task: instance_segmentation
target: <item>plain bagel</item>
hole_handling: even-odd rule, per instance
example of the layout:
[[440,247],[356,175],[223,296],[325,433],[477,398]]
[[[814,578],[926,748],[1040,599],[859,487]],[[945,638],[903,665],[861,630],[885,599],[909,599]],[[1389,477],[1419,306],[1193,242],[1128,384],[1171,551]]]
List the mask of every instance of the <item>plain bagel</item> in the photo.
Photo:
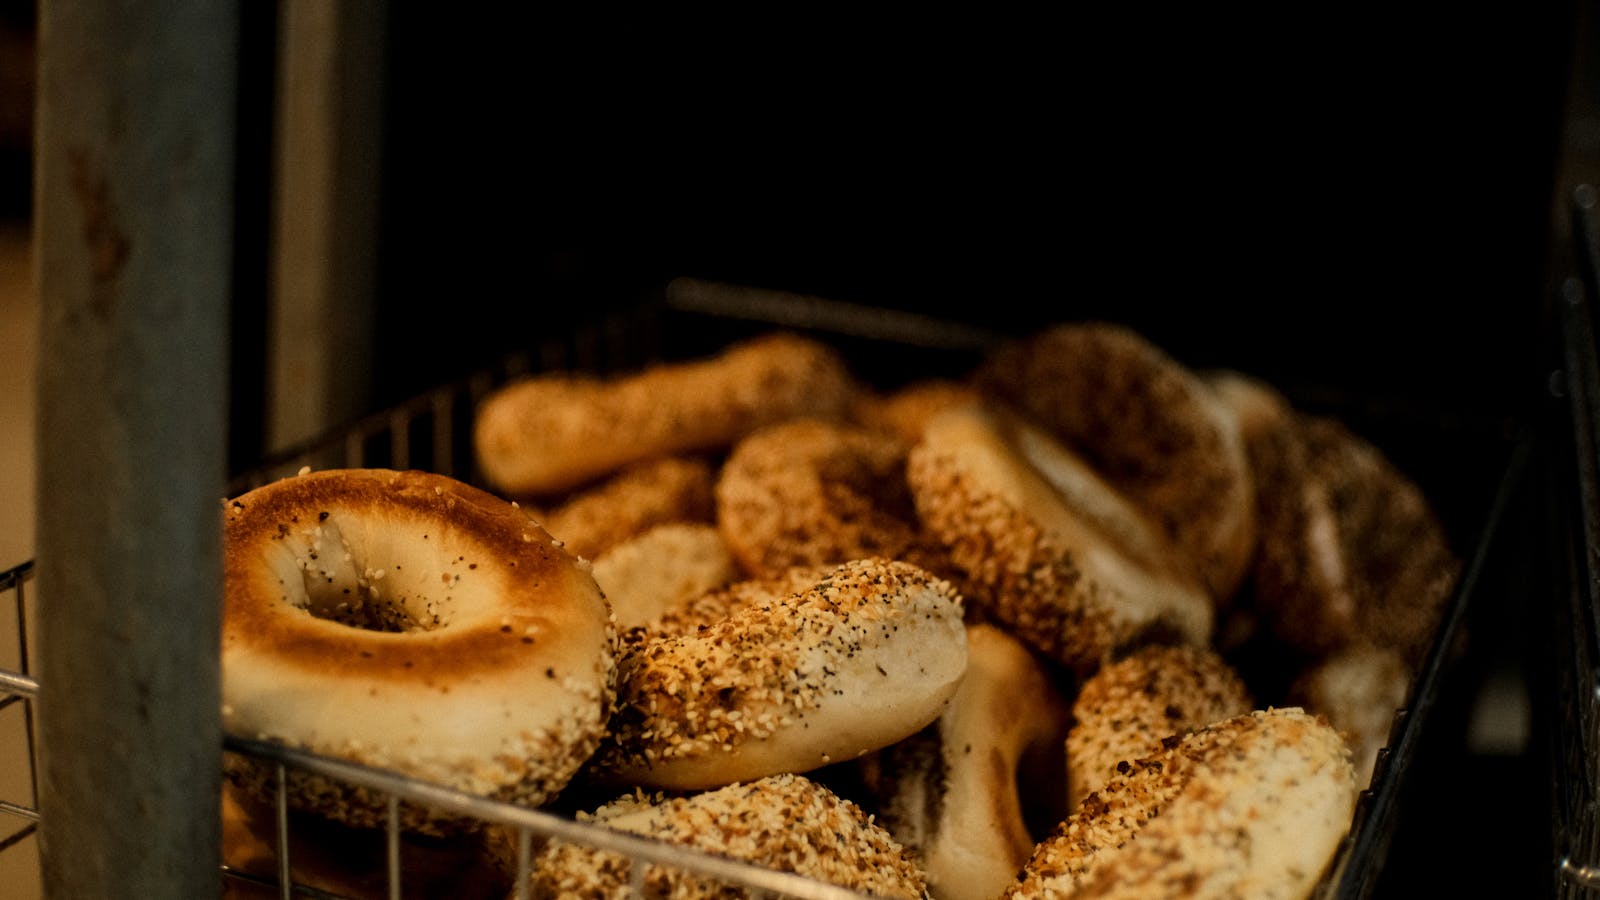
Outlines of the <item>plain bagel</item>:
[[[597,747],[614,700],[615,636],[608,606],[587,567],[568,554],[516,505],[447,477],[415,471],[348,469],[306,473],[264,485],[225,503],[222,689],[224,728],[233,735],[276,741],[494,798],[538,806],[555,796]],[[308,778],[294,796],[300,804],[355,825],[381,824],[385,806]],[[429,817],[420,813],[411,826],[425,830]],[[251,783],[249,769],[235,774]]]

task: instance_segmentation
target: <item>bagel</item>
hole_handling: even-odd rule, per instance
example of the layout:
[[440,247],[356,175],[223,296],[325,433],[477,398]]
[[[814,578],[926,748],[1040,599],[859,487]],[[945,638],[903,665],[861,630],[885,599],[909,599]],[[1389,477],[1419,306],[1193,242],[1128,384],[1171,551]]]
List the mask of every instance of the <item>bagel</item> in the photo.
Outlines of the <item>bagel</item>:
[[1122,649],[1155,638],[1204,646],[1210,639],[1214,610],[1210,597],[1143,512],[1109,486],[1075,453],[1022,416],[998,406],[967,405],[948,409],[929,422],[922,441],[910,450],[906,472],[920,519],[946,546],[952,560],[978,588],[971,599],[989,616],[1047,658],[1082,673],[1090,672]]
[[727,605],[728,615],[702,625],[670,619],[657,634],[646,628],[627,633],[618,667],[618,702],[607,739],[596,754],[589,778],[593,781],[678,790],[706,789],[783,772],[803,772],[859,757],[917,732],[938,717],[955,691],[968,661],[961,600],[947,583],[908,563],[868,558],[808,573],[804,589],[777,593],[722,591],[718,596],[742,598]]
[[[415,471],[346,469],[307,473],[270,483],[225,502],[222,649],[222,722],[229,734],[274,741],[500,800],[537,806],[554,797],[597,747],[614,702],[616,637],[608,605],[586,566],[568,554],[531,518],[510,502],[447,477]],[[290,782],[292,802],[355,826],[379,825],[386,820],[386,803],[358,789],[343,789],[320,778],[297,774]],[[232,771],[241,784],[262,791],[267,773],[235,756]],[[426,811],[407,808],[406,827],[435,832],[446,826]]]
[[908,444],[894,435],[853,425],[809,419],[795,419],[759,430],[736,443],[723,464],[715,486],[717,523],[731,552],[750,577],[767,577],[798,566],[833,564],[870,557],[906,560],[947,579],[959,577],[941,543],[922,528],[905,475]]
[[1104,478],[1152,516],[1173,546],[1188,560],[1219,606],[1226,606],[1245,579],[1256,540],[1255,503],[1247,456],[1230,413],[1202,378],[1127,326],[1097,322],[1059,324],[997,347],[977,368],[972,379],[981,390],[1015,405],[1087,460]]
[[629,465],[601,482],[567,497],[550,509],[541,522],[550,534],[563,542],[566,551],[593,561],[610,548],[653,527],[668,522],[714,522],[715,512],[713,489],[715,477],[712,465],[704,459],[692,457],[663,457]]
[[1364,788],[1371,783],[1379,753],[1387,744],[1399,710],[1408,702],[1413,678],[1412,670],[1396,650],[1358,642],[1346,647],[1326,658],[1314,662],[1301,671],[1290,686],[1289,700],[1326,719],[1341,732],[1351,749],[1358,785]]
[[[782,774],[686,796],[634,792],[603,805],[582,818],[599,827],[648,836],[654,839],[875,896],[909,898],[926,898],[925,878],[907,852],[855,804],[802,775]],[[744,898],[757,893],[715,879],[658,865],[649,865],[641,877],[631,872],[632,862],[624,856],[570,843],[557,843],[542,848],[531,862],[532,897],[628,898],[637,896],[681,898]],[[638,878],[639,893],[633,890],[633,879]]]
[[922,863],[932,895],[944,900],[990,900],[1002,892],[1029,858],[1039,836],[1033,830],[1036,822],[1058,823],[1068,812],[1063,747],[1070,715],[1069,704],[1043,666],[1022,643],[992,624],[969,624],[967,634],[969,666],[949,707],[933,726],[862,760],[863,780],[874,799],[877,820]]
[[1269,382],[1245,372],[1228,369],[1217,369],[1201,373],[1217,398],[1232,416],[1248,457],[1251,443],[1268,430],[1284,420],[1293,410],[1292,404],[1285,395]]
[[606,550],[593,561],[592,572],[611,604],[618,628],[624,630],[647,624],[692,599],[724,587],[740,578],[742,574],[715,525],[691,522],[669,522],[655,526]]
[[[1215,369],[1202,373],[1217,398],[1230,413],[1251,465],[1251,476],[1258,505],[1257,524],[1261,528],[1261,514],[1259,508],[1263,495],[1272,491],[1273,485],[1265,482],[1255,465],[1261,442],[1293,412],[1289,399],[1273,385],[1255,376],[1237,370]],[[1250,566],[1238,596],[1221,612],[1213,642],[1215,648],[1236,659],[1241,653],[1260,652],[1263,648],[1264,629],[1251,595],[1260,542],[1266,538],[1258,533],[1257,546],[1252,552]]]
[[947,408],[976,400],[979,395],[971,385],[950,379],[931,378],[913,381],[887,392],[864,392],[856,406],[854,421],[865,427],[897,435],[910,445],[920,440],[924,427],[933,416]]
[[636,371],[602,378],[568,373],[531,376],[503,386],[487,395],[475,411],[473,437],[476,456],[487,481],[497,489],[513,495],[534,495],[571,490],[634,463],[657,457],[722,451],[746,434],[762,426],[802,415],[836,419],[848,417],[858,388],[842,358],[832,347],[794,333],[774,332],[736,343],[714,356],[684,362],[661,363]]
[[1262,538],[1254,570],[1252,598],[1258,616],[1279,640],[1308,658],[1324,657],[1352,643],[1365,642],[1395,649],[1415,668],[1432,642],[1461,567],[1445,531],[1421,489],[1372,444],[1335,418],[1296,411],[1261,433],[1251,444],[1253,465],[1258,473]]
[[1133,760],[1140,759],[1160,749],[1164,739],[1255,709],[1254,700],[1240,675],[1211,648],[1147,645],[1104,667],[1083,682],[1072,704],[1073,724],[1066,741],[1071,803],[1075,806]]
[[1004,900],[1173,897],[1291,899],[1306,898],[1324,874],[1351,825],[1357,792],[1347,749],[1332,726],[1296,707],[1255,711],[1215,723],[1182,738],[1170,738],[1160,752],[1135,762],[1092,795],[1037,848],[1017,881],[1003,893]]

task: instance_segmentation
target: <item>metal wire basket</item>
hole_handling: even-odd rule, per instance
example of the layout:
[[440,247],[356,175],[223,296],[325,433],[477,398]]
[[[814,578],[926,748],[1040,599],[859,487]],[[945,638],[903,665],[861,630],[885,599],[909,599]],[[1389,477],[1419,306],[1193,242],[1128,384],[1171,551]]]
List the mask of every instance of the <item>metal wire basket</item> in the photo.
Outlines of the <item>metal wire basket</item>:
[[[344,425],[322,437],[278,454],[232,479],[230,496],[303,469],[368,466],[423,469],[482,484],[473,461],[470,424],[478,402],[499,384],[524,372],[574,370],[600,373],[630,369],[659,360],[700,355],[732,339],[776,326],[819,333],[857,355],[869,379],[886,371],[911,371],[904,363],[912,359],[919,374],[959,373],[974,364],[998,336],[980,328],[893,311],[683,280],[670,285],[660,303],[614,314],[593,325],[551,338],[490,368]],[[268,763],[277,773],[276,827],[278,852],[276,877],[224,868],[221,876],[278,891],[281,896],[334,896],[294,881],[288,841],[289,818],[284,787],[290,769],[324,776],[389,797],[390,813],[386,834],[387,895],[402,897],[401,838],[397,805],[412,802],[512,829],[518,835],[516,888],[524,896],[532,839],[565,841],[619,853],[641,864],[631,866],[634,894],[641,897],[646,864],[672,867],[744,887],[754,896],[841,898],[861,896],[830,885],[595,826],[560,815],[494,802],[400,775],[239,736],[227,736],[225,749]],[[1454,656],[1464,617],[1481,587],[1480,575],[1509,497],[1521,478],[1527,448],[1493,428],[1472,433],[1489,463],[1456,500],[1459,539],[1471,549],[1434,644],[1413,684],[1409,703],[1396,711],[1387,748],[1380,753],[1369,788],[1360,795],[1353,824],[1315,895],[1322,898],[1369,897],[1382,870],[1422,734]],[[0,590],[8,594],[17,613],[22,646],[18,670],[0,669],[0,708],[21,705],[32,745],[31,710],[39,686],[28,671],[26,610],[33,569],[30,563],[0,574]],[[0,852],[34,833],[39,817],[36,796],[0,799],[0,819],[20,824],[0,838]],[[1593,692],[1584,721],[1593,721]]]

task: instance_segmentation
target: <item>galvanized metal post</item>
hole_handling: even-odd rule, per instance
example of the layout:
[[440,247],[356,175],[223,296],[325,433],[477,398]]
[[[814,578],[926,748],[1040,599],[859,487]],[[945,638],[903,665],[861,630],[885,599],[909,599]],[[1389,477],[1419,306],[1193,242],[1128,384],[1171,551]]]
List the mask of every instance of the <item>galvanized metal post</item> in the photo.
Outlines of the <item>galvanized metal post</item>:
[[202,897],[219,895],[219,690],[220,504],[226,465],[227,366],[239,11],[231,0],[169,0],[132,4],[107,0],[43,1],[40,8],[40,74],[36,132],[35,230],[40,302],[38,476],[40,847],[47,897]]

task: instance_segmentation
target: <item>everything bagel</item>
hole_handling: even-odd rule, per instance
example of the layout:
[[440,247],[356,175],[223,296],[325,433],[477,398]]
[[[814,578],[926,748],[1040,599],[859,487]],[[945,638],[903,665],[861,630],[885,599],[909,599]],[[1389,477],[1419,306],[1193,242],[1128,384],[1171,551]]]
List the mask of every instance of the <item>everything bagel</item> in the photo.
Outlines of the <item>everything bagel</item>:
[[[268,484],[225,503],[222,683],[224,728],[232,734],[276,741],[494,798],[538,806],[555,796],[596,748],[614,701],[615,637],[608,606],[590,573],[517,506],[447,477],[412,471],[349,469],[309,473]],[[307,778],[295,800],[352,825],[381,823],[384,806]],[[413,827],[430,827],[420,813]]]
[[704,789],[785,772],[807,772],[828,764],[853,759],[917,732],[938,717],[955,691],[968,661],[961,602],[949,584],[910,564],[872,558],[805,571],[801,589],[789,590],[795,581],[779,577],[773,590],[732,586],[717,595],[738,598],[723,617],[696,626],[672,625],[670,630],[635,629],[626,636],[619,667],[617,711],[593,767],[597,781],[679,790]]

